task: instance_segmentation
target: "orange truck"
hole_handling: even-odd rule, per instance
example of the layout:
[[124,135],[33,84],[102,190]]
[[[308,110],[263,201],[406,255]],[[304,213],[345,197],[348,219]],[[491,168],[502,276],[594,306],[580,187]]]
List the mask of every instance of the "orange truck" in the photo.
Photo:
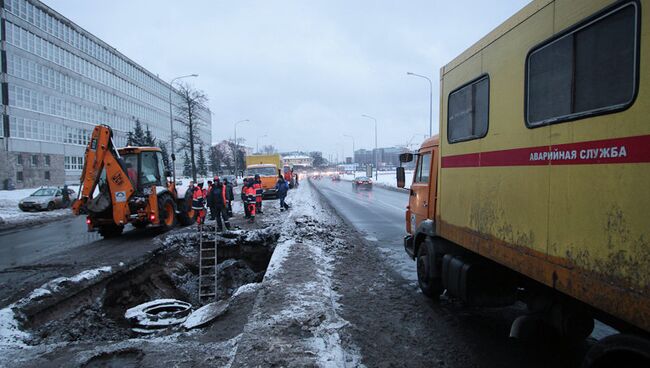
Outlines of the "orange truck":
[[262,183],[263,193],[263,198],[267,198],[276,196],[276,191],[275,186],[278,179],[278,175],[280,175],[281,162],[281,158],[279,154],[271,154],[267,155],[250,155],[246,156],[246,177],[254,177],[255,175],[259,175]]
[[77,199],[72,203],[72,210],[74,215],[87,214],[88,231],[97,231],[105,238],[119,236],[127,224],[132,224],[135,228],[154,227],[166,229],[174,226],[179,222],[183,225],[188,225],[194,222],[194,212],[191,208],[191,198],[178,198],[175,183],[166,179],[171,174],[164,169],[162,151],[157,147],[127,147],[118,149],[114,146],[112,129],[106,125],[97,125],[94,129],[85,153],[84,165],[80,180],[80,188]]
[[[619,331],[599,341],[587,352],[584,367],[602,367],[623,356],[628,367],[650,367],[650,123],[650,10],[644,1],[580,0],[535,0],[442,68],[440,72],[440,136],[427,139],[416,153],[402,154],[401,162],[417,161],[406,214],[405,250],[416,262],[418,281],[424,295],[435,297],[443,291],[473,306],[504,306],[519,300],[527,304],[531,313],[516,319],[510,334],[518,336],[534,328],[544,328],[565,339],[578,342],[591,334],[596,318]],[[398,186],[404,186],[404,168],[397,168]]]

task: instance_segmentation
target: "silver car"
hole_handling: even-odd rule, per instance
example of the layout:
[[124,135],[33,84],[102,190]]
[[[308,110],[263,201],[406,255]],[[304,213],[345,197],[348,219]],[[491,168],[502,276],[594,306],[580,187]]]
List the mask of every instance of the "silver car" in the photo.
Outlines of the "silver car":
[[65,208],[69,206],[73,197],[74,191],[70,189],[67,189],[69,194],[67,203],[63,198],[63,189],[54,187],[42,187],[37,190],[28,197],[22,199],[19,203],[19,208],[23,211],[31,211],[46,210],[50,211],[59,208]]

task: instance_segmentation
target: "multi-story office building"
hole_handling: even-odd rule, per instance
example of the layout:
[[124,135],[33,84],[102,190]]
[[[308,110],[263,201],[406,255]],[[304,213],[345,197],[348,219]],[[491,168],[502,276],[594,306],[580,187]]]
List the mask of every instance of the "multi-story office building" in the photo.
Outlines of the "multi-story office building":
[[[159,140],[168,143],[170,139],[170,122],[169,101],[170,85],[128,58],[112,47],[37,0],[3,0],[1,12],[1,94],[3,121],[0,125],[0,187],[12,180],[18,188],[49,184],[56,185],[78,181],[83,164],[84,150],[95,124],[109,124],[113,129],[116,146],[125,146],[127,132],[133,130],[137,120]],[[207,148],[211,142],[210,113],[206,110],[202,117],[207,122],[200,134]],[[177,173],[182,167],[182,154],[177,153]],[[173,102],[178,105],[180,98],[173,89]],[[174,127],[180,131],[182,127],[178,124]]]

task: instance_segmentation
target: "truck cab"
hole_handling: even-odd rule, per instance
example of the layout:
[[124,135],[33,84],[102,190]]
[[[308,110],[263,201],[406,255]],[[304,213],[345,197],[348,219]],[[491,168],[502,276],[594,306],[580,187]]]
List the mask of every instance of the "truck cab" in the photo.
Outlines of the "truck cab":
[[[419,243],[419,238],[433,233],[435,227],[434,222],[436,211],[436,188],[437,182],[439,142],[438,136],[434,136],[424,141],[416,154],[404,154],[400,155],[400,161],[405,162],[410,162],[415,160],[415,167],[412,184],[409,190],[409,200],[406,212],[406,230],[407,234],[404,240],[405,249],[411,258],[415,258],[417,253],[416,244]],[[403,168],[398,168],[398,186],[405,187],[405,174]]]

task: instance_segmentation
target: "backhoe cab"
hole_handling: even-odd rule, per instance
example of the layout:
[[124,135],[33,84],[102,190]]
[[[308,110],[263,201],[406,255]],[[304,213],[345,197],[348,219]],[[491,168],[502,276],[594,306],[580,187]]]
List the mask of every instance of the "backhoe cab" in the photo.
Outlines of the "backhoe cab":
[[178,198],[175,183],[167,180],[168,174],[164,168],[161,150],[156,147],[128,147],[116,149],[113,142],[111,127],[104,125],[99,125],[94,128],[90,142],[86,148],[84,165],[81,177],[81,187],[72,207],[74,214],[87,213],[88,231],[98,231],[105,238],[121,235],[125,225],[131,223],[135,228],[154,227],[166,229],[173,227],[178,221],[183,225],[188,225],[194,222],[190,199]]

